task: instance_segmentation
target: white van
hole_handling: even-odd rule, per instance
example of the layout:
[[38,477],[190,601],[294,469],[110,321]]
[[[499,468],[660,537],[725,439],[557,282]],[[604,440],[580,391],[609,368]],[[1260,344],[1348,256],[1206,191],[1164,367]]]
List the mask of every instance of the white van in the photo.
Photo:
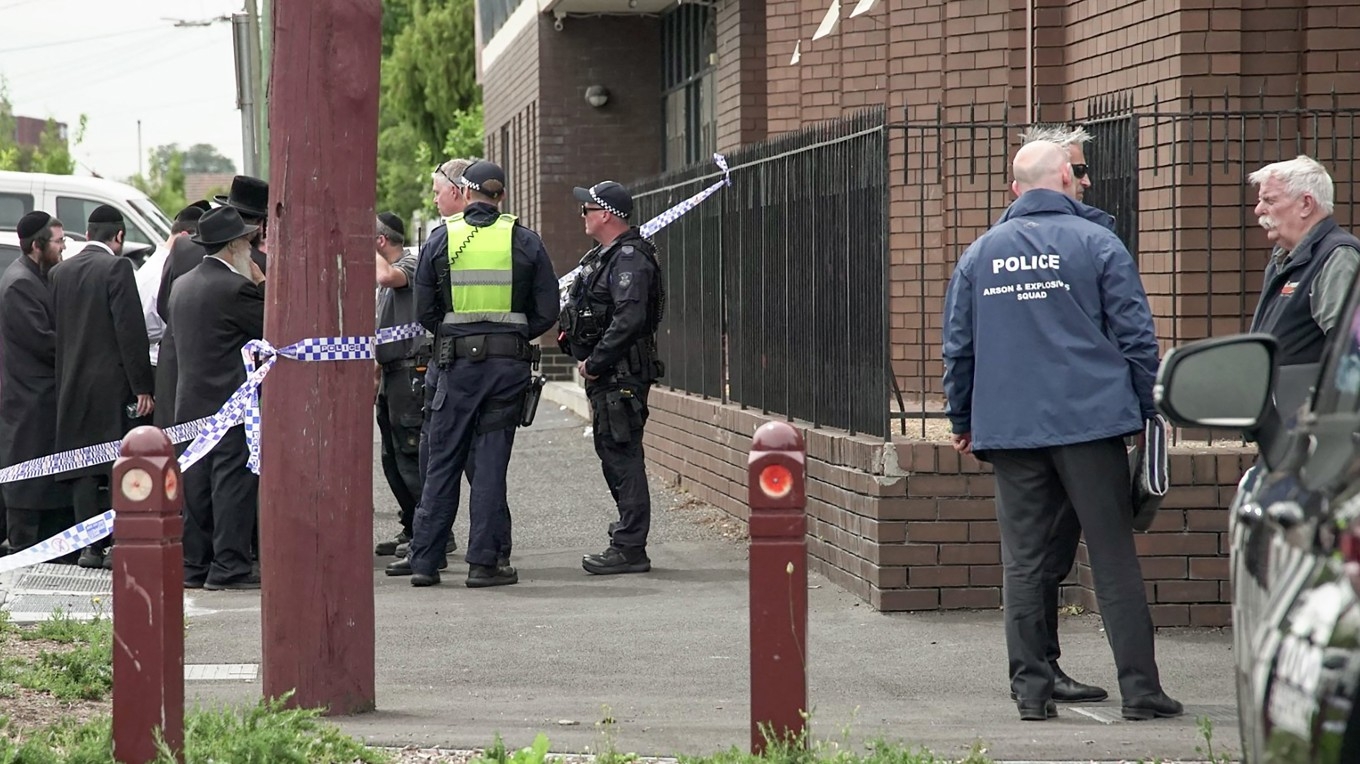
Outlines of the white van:
[[162,244],[169,237],[172,224],[163,211],[141,191],[127,184],[100,178],[7,171],[0,171],[0,230],[14,231],[23,215],[36,209],[45,211],[60,219],[68,231],[84,233],[90,213],[99,205],[108,204],[119,210],[127,223],[126,242],[147,245],[153,248]]

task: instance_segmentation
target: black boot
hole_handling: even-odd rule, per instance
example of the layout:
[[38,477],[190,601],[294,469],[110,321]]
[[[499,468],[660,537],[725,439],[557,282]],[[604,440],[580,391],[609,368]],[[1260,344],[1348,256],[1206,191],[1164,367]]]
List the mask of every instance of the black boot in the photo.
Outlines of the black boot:
[[495,566],[470,564],[468,576],[465,585],[470,588],[481,588],[515,584],[518,582],[518,576],[515,568],[508,566]]
[[104,562],[104,556],[101,550],[94,546],[90,546],[83,549],[78,560],[79,567],[90,569],[99,569],[103,568]]
[[[415,572],[411,569],[409,558],[401,558],[387,565],[385,569],[386,576],[406,576],[411,575]],[[438,570],[445,570],[448,566],[447,556],[441,556],[438,566]]]
[[1045,701],[1017,700],[1017,707],[1022,721],[1043,721],[1057,716],[1057,705],[1051,700]]
[[1180,716],[1184,711],[1183,705],[1179,702],[1172,699],[1163,692],[1159,692],[1155,694],[1124,700],[1122,706],[1122,715],[1124,719],[1134,721],[1148,720],[1159,717],[1166,718]]
[[393,539],[380,542],[376,545],[374,552],[376,556],[392,556],[396,554],[399,547],[409,542],[410,538],[406,532],[402,531]]
[[605,575],[629,573],[640,573],[650,571],[650,561],[644,550],[624,550],[611,546],[602,553],[597,555],[587,555],[583,557],[582,565],[587,572],[598,575]]

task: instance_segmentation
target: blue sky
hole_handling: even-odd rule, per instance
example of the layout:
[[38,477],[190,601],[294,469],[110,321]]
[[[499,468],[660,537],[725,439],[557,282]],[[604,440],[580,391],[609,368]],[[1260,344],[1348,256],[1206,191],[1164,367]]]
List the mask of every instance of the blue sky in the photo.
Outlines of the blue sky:
[[244,0],[0,0],[0,71],[17,114],[42,118],[53,117],[75,128],[81,113],[89,116],[84,144],[73,150],[83,175],[89,168],[106,177],[120,179],[138,172],[137,119],[142,123],[142,158],[155,145],[210,143],[241,167],[240,114],[237,110],[231,24],[220,21],[205,27],[175,27],[174,20],[206,20],[244,9]]

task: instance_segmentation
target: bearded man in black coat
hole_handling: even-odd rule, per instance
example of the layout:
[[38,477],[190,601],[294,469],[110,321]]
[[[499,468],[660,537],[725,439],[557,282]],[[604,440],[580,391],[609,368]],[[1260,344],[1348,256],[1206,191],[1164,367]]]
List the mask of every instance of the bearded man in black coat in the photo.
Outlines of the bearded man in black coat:
[[[62,223],[45,212],[35,211],[24,216],[17,225],[21,254],[0,276],[0,402],[0,467],[6,467],[54,453],[57,411],[55,318],[47,277],[48,271],[60,261],[66,242]],[[8,534],[11,551],[18,552],[55,535],[74,524],[69,488],[50,475],[3,484],[2,489],[8,516]]]
[[[91,213],[87,229],[88,244],[80,253],[53,266],[49,275],[56,321],[56,374],[57,394],[56,451],[65,451],[121,439],[132,427],[145,423],[154,409],[154,377],[149,356],[149,343],[132,262],[120,256],[127,227],[119,211],[103,204]],[[59,474],[58,481],[69,482],[77,522],[97,516],[111,505],[109,490],[112,462]],[[79,562],[82,567],[113,567],[107,552],[112,541],[105,539],[83,550]]]

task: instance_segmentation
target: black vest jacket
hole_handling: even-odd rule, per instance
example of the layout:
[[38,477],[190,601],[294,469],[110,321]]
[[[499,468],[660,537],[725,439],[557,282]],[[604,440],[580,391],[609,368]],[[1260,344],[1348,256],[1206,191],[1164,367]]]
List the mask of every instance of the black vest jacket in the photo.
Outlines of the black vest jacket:
[[1263,292],[1251,325],[1251,331],[1269,333],[1277,338],[1279,346],[1276,362],[1278,366],[1317,363],[1321,358],[1327,338],[1313,316],[1310,296],[1314,282],[1334,251],[1342,245],[1360,249],[1360,239],[1341,229],[1330,216],[1318,224],[1311,237],[1313,243],[1292,253],[1287,263],[1281,268],[1273,257],[1265,272]]

